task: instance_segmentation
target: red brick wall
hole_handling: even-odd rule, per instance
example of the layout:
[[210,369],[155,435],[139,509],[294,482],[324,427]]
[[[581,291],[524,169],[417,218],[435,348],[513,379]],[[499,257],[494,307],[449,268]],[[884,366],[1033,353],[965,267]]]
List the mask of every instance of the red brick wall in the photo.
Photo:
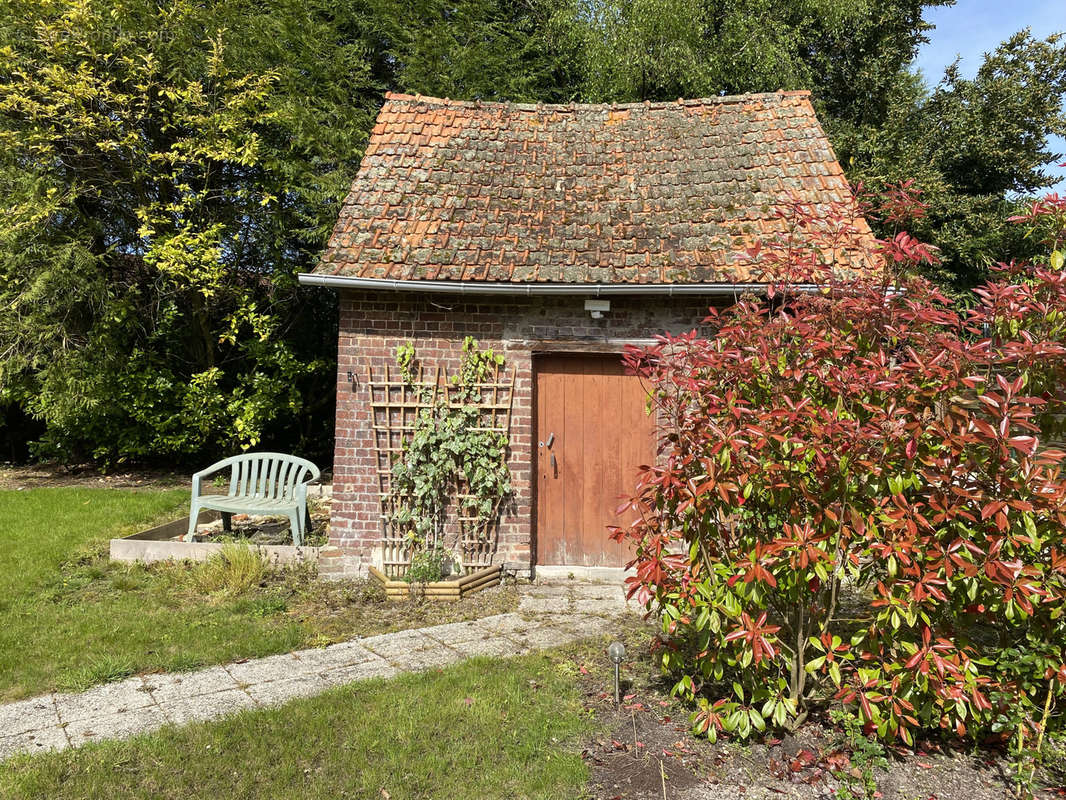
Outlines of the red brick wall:
[[[328,576],[363,574],[382,533],[366,365],[378,373],[395,362],[395,350],[402,342],[412,341],[419,362],[426,367],[457,368],[463,339],[469,334],[505,356],[508,367],[518,370],[512,411],[510,465],[515,502],[500,520],[496,561],[522,570],[531,567],[532,505],[532,370],[534,353],[574,350],[620,352],[626,341],[646,341],[663,330],[684,331],[699,325],[713,299],[687,296],[683,298],[612,296],[610,311],[597,321],[584,308],[584,297],[485,298],[473,300],[450,295],[389,292],[372,293],[342,292],[340,299],[336,435],[330,545],[319,569]],[[347,379],[350,370],[354,376],[354,384]]]

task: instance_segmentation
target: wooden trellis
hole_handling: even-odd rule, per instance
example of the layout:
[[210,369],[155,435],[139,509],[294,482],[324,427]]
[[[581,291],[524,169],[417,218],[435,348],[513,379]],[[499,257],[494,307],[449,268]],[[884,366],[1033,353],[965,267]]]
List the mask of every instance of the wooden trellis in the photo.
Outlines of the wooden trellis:
[[[405,443],[412,437],[420,411],[433,407],[443,398],[449,407],[474,406],[478,410],[479,425],[473,430],[490,431],[509,437],[515,378],[514,370],[506,371],[495,365],[490,378],[468,388],[481,397],[479,401],[462,400],[457,394],[463,387],[451,384],[447,371],[438,366],[430,372],[419,366],[414,374],[405,378],[396,367],[387,365],[377,376],[368,362],[367,373],[375,444],[376,466],[382,526],[383,572],[390,577],[402,576],[410,565],[411,550],[406,529],[392,521],[396,499],[393,492],[392,467],[403,455]],[[458,549],[466,572],[490,565],[496,548],[496,522],[499,510],[499,499],[487,522],[469,511],[472,495],[461,485],[449,505],[453,519],[447,520],[438,535],[444,541],[426,542],[427,546],[454,543],[453,549]]]

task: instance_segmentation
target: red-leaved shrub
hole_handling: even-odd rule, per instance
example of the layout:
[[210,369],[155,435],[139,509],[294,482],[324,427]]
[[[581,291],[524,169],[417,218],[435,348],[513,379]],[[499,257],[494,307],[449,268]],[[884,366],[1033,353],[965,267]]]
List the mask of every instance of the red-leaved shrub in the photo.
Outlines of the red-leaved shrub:
[[[925,280],[903,277],[910,264],[936,255],[903,232],[877,245],[884,272],[831,276],[824,265],[839,256],[840,231],[853,231],[854,208],[815,213],[797,201],[784,211],[791,233],[751,248],[774,275],[788,277],[765,298],[748,297],[708,318],[716,334],[663,336],[655,346],[628,351],[627,364],[648,383],[662,427],[661,463],[644,468],[627,513],[636,520],[612,535],[632,542],[636,554],[630,592],[662,616],[659,644],[663,667],[677,677],[676,691],[698,704],[693,719],[696,732],[746,737],[771,725],[792,727],[817,708],[840,703],[881,738],[911,743],[917,730],[944,729],[969,736],[999,731],[1015,736],[1046,727],[1051,707],[1066,687],[1066,478],[1054,439],[1061,436],[1066,380],[1066,282],[1061,253],[1066,206],[1050,197],[1018,219],[1047,241],[1050,255],[1045,264],[1001,265],[993,280],[959,308]],[[901,186],[882,211],[890,220],[910,193]],[[799,292],[797,283],[825,288]]]

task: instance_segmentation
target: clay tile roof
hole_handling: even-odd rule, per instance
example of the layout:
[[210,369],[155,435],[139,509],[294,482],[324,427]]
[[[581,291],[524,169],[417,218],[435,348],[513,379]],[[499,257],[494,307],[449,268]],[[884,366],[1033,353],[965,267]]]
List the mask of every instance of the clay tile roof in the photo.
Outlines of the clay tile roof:
[[[736,283],[754,279],[742,252],[754,239],[771,236],[785,224],[774,216],[774,205],[791,195],[810,203],[851,202],[848,185],[805,92],[781,92],[659,103],[604,105],[541,105],[452,101],[388,93],[371,134],[366,153],[315,274],[399,280],[607,284]],[[867,248],[868,229],[860,219],[862,234],[855,251]]]

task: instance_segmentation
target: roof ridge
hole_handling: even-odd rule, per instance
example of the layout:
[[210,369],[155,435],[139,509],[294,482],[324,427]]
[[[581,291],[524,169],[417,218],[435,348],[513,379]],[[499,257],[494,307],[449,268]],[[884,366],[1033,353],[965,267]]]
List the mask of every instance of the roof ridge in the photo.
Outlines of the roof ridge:
[[656,110],[680,106],[691,107],[724,105],[771,99],[778,100],[788,97],[811,97],[811,90],[780,90],[773,92],[762,92],[694,98],[679,98],[674,101],[650,101],[619,103],[561,103],[557,104],[470,100],[458,100],[418,94],[409,94],[389,91],[384,95],[387,102],[407,102],[463,108],[506,108],[525,111],[550,110],[561,111],[577,111],[646,108]]

